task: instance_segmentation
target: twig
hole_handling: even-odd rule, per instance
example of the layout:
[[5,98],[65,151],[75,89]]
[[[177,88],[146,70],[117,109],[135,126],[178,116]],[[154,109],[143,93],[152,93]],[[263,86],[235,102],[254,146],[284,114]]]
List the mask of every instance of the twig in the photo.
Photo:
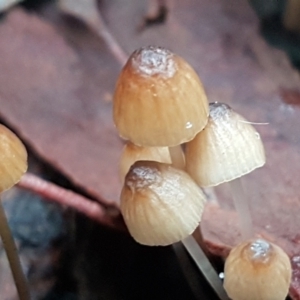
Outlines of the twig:
[[58,203],[72,208],[103,225],[123,231],[125,227],[124,226],[119,212],[114,208],[114,214],[109,214],[109,208],[107,209],[99,203],[93,201],[85,197],[70,190],[65,189],[53,183],[47,181],[31,173],[26,173],[22,178],[18,185],[21,188],[29,190],[45,198]]
[[69,14],[81,19],[83,21],[93,30],[97,33],[99,37],[103,39],[109,49],[112,53],[116,59],[122,66],[127,62],[128,56],[110,32],[104,22],[100,12],[97,6],[96,0],[88,0],[84,1],[80,0],[59,0],[59,7],[64,13]]
[[128,56],[125,52],[121,47],[117,41],[110,32],[105,24],[101,15],[100,10],[98,13],[98,17],[94,25],[95,25],[94,28],[100,37],[102,37],[105,42],[116,59],[121,65],[121,66],[125,65],[126,62],[128,58]]

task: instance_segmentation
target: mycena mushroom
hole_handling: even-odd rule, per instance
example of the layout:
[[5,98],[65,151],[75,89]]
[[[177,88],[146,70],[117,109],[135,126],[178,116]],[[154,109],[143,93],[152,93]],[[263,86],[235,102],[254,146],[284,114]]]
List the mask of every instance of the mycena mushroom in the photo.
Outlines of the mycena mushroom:
[[[18,182],[27,169],[27,153],[25,147],[15,134],[4,126],[0,124],[0,193],[12,187]],[[0,234],[8,259],[14,280],[17,288],[17,292],[20,300],[30,300],[30,295],[27,283],[24,275],[21,266],[18,254],[7,220],[3,207],[1,199],[0,200]]]
[[125,178],[124,185],[121,195],[121,211],[125,222],[131,234],[136,241],[142,244],[152,246],[163,246],[172,244],[181,240],[192,234],[200,222],[204,206],[206,200],[202,191],[188,174],[167,164],[151,161],[137,161],[131,167]]
[[290,260],[287,254],[279,246],[262,239],[251,239],[241,243],[232,249],[225,263],[224,278],[224,285],[229,297],[233,300],[283,300],[287,297],[291,280],[292,272]]
[[210,109],[210,114],[207,126],[191,142],[187,143],[186,150],[186,168],[188,172],[201,187],[207,187],[216,186],[223,183],[228,182],[231,188],[235,206],[240,220],[242,237],[246,239],[253,236],[253,229],[252,222],[246,195],[243,190],[240,177],[265,164],[265,154],[263,145],[259,135],[250,123],[232,109],[226,104],[216,102],[209,105]]
[[181,150],[180,145],[194,138],[197,133],[203,129],[207,122],[208,118],[208,104],[205,92],[201,83],[197,75],[191,66],[183,59],[179,56],[164,48],[151,46],[139,49],[133,52],[121,72],[117,82],[114,96],[113,109],[113,116],[115,124],[122,138],[129,140],[137,146],[150,147],[169,147],[173,165],[184,169],[184,158]]

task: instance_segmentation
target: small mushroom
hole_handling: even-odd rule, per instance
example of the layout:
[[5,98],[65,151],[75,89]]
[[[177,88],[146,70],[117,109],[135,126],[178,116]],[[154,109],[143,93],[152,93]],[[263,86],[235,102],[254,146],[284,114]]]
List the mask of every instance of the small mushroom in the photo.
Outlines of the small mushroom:
[[121,195],[121,211],[128,229],[130,233],[136,241],[142,244],[151,246],[158,245],[168,245],[177,242],[190,235],[196,228],[200,222],[205,202],[205,197],[201,190],[189,175],[183,171],[175,168],[168,164],[151,161],[137,161],[131,167],[125,178],[124,186]]
[[[27,153],[25,148],[17,136],[4,126],[0,124],[0,193],[14,186],[20,179],[27,169]],[[17,289],[18,295],[20,300],[30,300],[30,295],[25,277],[22,270],[15,243],[9,227],[8,222],[3,207],[1,199],[0,200],[0,235],[5,249],[12,273]]]
[[197,133],[203,129],[207,122],[208,116],[208,104],[205,92],[201,83],[197,75],[193,69],[185,60],[166,49],[159,47],[148,46],[135,51],[130,57],[122,70],[117,82],[114,96],[113,107],[113,116],[115,124],[121,137],[129,140],[136,145],[146,147],[170,147],[170,152],[172,159],[172,163],[179,168],[184,168],[184,158],[179,145],[194,138]]
[[167,147],[143,147],[137,146],[130,142],[127,142],[123,149],[121,156],[120,163],[120,177],[123,183],[125,177],[131,166],[135,162],[141,160],[154,161],[171,164],[171,160],[169,151]]
[[246,196],[243,190],[241,182],[239,178],[244,175],[265,164],[265,154],[263,145],[259,135],[250,123],[241,116],[235,112],[226,104],[216,102],[209,105],[210,110],[210,114],[207,126],[190,142],[186,146],[186,170],[201,187],[207,187],[216,186],[228,181],[231,188],[236,209],[240,219],[242,235],[244,239],[252,237],[253,233],[252,222]]
[[286,253],[278,246],[262,239],[253,239],[244,242],[233,248],[225,262],[224,279],[224,287],[227,292],[229,297],[233,300],[284,300],[288,294],[292,273],[290,260]]

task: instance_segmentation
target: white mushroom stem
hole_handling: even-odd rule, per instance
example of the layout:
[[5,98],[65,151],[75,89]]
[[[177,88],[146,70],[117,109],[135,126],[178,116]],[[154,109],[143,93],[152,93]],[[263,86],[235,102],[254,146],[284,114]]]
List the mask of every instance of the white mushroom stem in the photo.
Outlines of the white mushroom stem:
[[170,147],[169,148],[170,155],[172,163],[172,164],[175,168],[183,170],[185,169],[185,160],[184,155],[182,149],[180,145],[176,145],[178,146]]
[[17,249],[11,232],[8,223],[2,203],[0,198],[0,234],[2,241],[9,263],[17,290],[18,296],[20,300],[31,300],[27,282],[25,277],[23,273]]
[[220,300],[229,300],[229,298],[226,293],[223,287],[223,284],[217,273],[210,262],[206,255],[203,251],[202,249],[195,240],[192,235],[191,235],[186,238],[182,240],[182,245],[183,244],[187,251],[194,261],[210,285],[218,296]]
[[242,240],[246,240],[252,238],[254,233],[252,220],[249,206],[246,195],[243,188],[242,183],[240,178],[237,179],[233,180],[228,183],[230,186],[233,199],[235,208],[238,215],[240,225]]

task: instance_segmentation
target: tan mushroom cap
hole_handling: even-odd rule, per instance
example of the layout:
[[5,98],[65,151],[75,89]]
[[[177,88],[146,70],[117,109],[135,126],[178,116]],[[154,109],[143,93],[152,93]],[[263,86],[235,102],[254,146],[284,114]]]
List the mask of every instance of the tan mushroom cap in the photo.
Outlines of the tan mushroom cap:
[[137,146],[130,142],[127,142],[123,149],[121,156],[120,163],[120,176],[122,183],[126,175],[130,168],[136,161],[143,160],[150,161],[154,161],[171,164],[172,163],[168,147],[143,147]]
[[292,273],[290,260],[286,253],[278,246],[261,239],[257,239],[244,242],[232,249],[225,263],[224,276],[224,287],[229,297],[233,300],[284,300],[288,294]]
[[159,245],[169,245],[182,239],[190,235],[196,228],[200,222],[204,206],[206,200],[202,191],[186,172],[174,168],[170,165],[152,161],[137,161],[130,169],[126,176],[124,186],[121,195],[121,211],[125,222],[132,237],[139,243],[152,246]]
[[114,96],[113,111],[113,115],[114,121],[121,137],[127,139],[140,146],[175,146],[193,139],[198,132],[203,129],[207,122],[208,114],[208,105],[206,95],[202,85],[197,75],[193,69],[185,60],[166,49],[158,47],[147,47],[135,51],[131,56],[121,72],[117,82]]
[[203,187],[215,186],[219,184],[233,180],[242,176],[265,164],[265,156],[264,147],[259,134],[255,130],[252,125],[241,116],[232,110],[228,105],[221,103],[210,103],[210,116],[206,127],[191,141],[186,146],[186,167],[187,171],[198,184]]
[[0,124],[0,193],[10,188],[16,184],[20,179],[22,175],[26,172],[27,168],[27,152],[24,146],[18,137],[6,127]]

